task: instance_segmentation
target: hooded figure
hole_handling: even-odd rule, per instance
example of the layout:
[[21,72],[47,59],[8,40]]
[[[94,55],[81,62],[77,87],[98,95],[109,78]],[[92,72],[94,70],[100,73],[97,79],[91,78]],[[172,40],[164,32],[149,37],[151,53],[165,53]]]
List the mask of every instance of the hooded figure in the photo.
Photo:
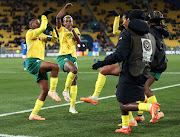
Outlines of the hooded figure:
[[[144,21],[145,17],[143,10],[135,9],[130,12],[128,18],[129,16],[129,20],[127,23],[128,27],[125,26],[125,29],[121,32],[117,46],[117,50],[113,53],[105,58],[104,61],[100,61],[93,65],[93,69],[97,69],[102,66],[109,65],[119,62],[123,62],[122,67],[122,71],[121,71],[117,88],[116,96],[119,103],[122,115],[122,128],[115,131],[118,132],[127,133],[131,133],[129,125],[129,111],[151,111],[145,108],[152,108],[150,104],[140,103],[134,103],[137,101],[144,101],[144,85],[147,79],[150,72],[150,66],[149,64],[153,59],[154,54],[156,46],[154,37],[149,33],[149,28],[148,24]],[[156,119],[156,114],[152,114],[154,122]],[[158,104],[152,106],[158,108]]]

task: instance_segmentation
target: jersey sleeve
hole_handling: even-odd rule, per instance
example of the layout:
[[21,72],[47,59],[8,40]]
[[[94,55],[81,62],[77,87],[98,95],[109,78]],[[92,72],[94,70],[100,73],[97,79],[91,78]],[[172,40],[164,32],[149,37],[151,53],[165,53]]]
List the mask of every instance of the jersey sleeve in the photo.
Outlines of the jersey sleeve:
[[51,41],[54,42],[58,42],[57,34],[56,33],[55,29],[53,29],[52,33],[52,37]]
[[56,25],[56,28],[57,32],[59,33],[65,28],[61,25],[62,26],[58,29]]
[[115,17],[113,25],[113,34],[120,34],[121,30],[120,32],[118,28],[119,28],[119,26],[120,16],[116,17]]
[[131,36],[129,32],[128,33],[126,29],[125,31],[121,32],[121,36],[118,42],[116,51],[105,58],[104,63],[107,65],[115,64],[115,63],[124,61],[126,59],[130,52],[131,44]]
[[[40,35],[39,36],[40,40],[47,42],[48,35],[46,35],[43,33]],[[50,37],[51,37],[51,36],[50,35]]]
[[74,32],[75,31],[77,35],[81,36],[81,34],[78,28],[74,28]]

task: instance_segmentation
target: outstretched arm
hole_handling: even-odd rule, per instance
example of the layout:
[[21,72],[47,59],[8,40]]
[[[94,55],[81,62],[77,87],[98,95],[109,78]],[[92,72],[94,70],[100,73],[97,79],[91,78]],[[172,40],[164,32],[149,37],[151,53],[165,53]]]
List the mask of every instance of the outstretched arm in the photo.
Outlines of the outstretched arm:
[[58,14],[56,17],[56,25],[58,29],[60,28],[62,24],[61,19],[63,16],[66,9],[71,7],[74,6],[70,3],[67,3],[64,7]]
[[[73,28],[72,31],[72,32],[76,41],[78,42],[76,43],[80,43],[80,34],[79,33],[77,34],[74,30]],[[79,30],[78,29],[78,31],[79,31]]]

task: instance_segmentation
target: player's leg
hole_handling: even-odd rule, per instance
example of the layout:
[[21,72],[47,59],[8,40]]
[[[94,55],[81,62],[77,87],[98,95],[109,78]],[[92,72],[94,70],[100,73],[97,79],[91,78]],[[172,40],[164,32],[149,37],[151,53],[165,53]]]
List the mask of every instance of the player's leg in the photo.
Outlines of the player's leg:
[[98,98],[100,93],[101,93],[102,89],[104,86],[106,79],[106,75],[110,75],[119,76],[119,66],[117,62],[116,64],[105,66],[101,68],[99,74],[98,73],[98,78],[95,85],[95,89],[93,95],[93,97]]
[[97,60],[100,61],[99,55],[98,57],[97,55]]
[[[147,97],[147,102],[150,103],[157,103],[157,100],[153,92],[150,88],[150,86],[156,81],[154,80],[158,80],[160,77],[161,73],[152,73],[151,71],[151,74],[148,80],[146,81],[145,86],[145,94]],[[159,119],[165,116],[164,115],[164,114],[161,110],[160,112],[160,107],[158,110],[158,115]],[[150,122],[152,121],[151,119]]]
[[122,127],[121,129],[117,129],[116,132],[120,132],[128,134],[132,132],[131,131],[129,125],[129,117],[128,112],[131,111],[139,111],[137,110],[145,111],[149,111],[151,113],[152,117],[152,121],[154,121],[151,123],[156,123],[158,120],[158,113],[157,115],[158,111],[159,105],[158,103],[151,103],[153,104],[147,103],[130,103],[124,104],[120,102],[119,101],[120,108],[122,115]]
[[59,68],[58,64],[53,63],[45,61],[43,61],[40,66],[40,68],[39,73],[42,74],[46,73],[47,72],[51,71],[50,82],[50,88],[48,94],[54,101],[60,102],[61,100],[56,91],[56,89],[58,81],[58,76]]
[[48,93],[48,80],[46,80],[42,79],[38,81],[38,84],[41,90],[41,93],[36,102],[34,108],[29,117],[29,120],[45,120],[45,118],[40,118],[42,117],[38,116],[38,112],[39,112],[43,105],[45,100]]
[[77,114],[78,113],[75,108],[75,104],[77,95],[77,82],[78,74],[77,74],[73,82],[72,83],[71,87],[70,92],[71,101],[69,111],[70,112],[73,114]]
[[96,56],[94,56],[94,63],[96,63]]
[[119,66],[117,62],[116,64],[105,66],[101,68],[100,67],[100,72],[99,72],[97,80],[95,85],[95,89],[93,95],[89,97],[85,98],[80,98],[81,102],[82,101],[96,105],[98,104],[98,99],[99,95],[101,92],[106,80],[106,75],[112,75],[119,76]]
[[69,91],[73,81],[74,81],[75,78],[77,74],[78,70],[76,66],[71,61],[67,61],[64,65],[64,68],[63,68],[65,72],[68,72],[67,78],[65,84],[65,88],[63,92],[63,95],[65,99],[67,102],[71,102],[70,95],[69,96]]
[[97,52],[93,51],[94,63],[96,63],[96,53]]
[[26,69],[26,55],[22,55],[23,61],[23,65],[25,71]]

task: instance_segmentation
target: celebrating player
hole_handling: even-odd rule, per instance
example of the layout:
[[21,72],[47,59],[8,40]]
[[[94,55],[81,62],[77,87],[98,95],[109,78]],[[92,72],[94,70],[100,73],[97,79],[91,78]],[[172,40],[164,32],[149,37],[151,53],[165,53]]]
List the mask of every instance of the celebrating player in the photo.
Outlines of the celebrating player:
[[[166,70],[167,64],[166,53],[165,55],[166,46],[163,40],[164,37],[168,37],[169,35],[169,31],[168,31],[163,23],[163,18],[164,20],[163,14],[159,11],[155,11],[154,10],[153,15],[151,15],[149,19],[150,29],[150,33],[155,37],[156,43],[156,53],[153,61],[151,64],[151,70],[149,79],[146,81],[145,86],[145,94],[147,97],[147,102],[150,103],[157,103],[157,100],[154,94],[151,90],[150,87],[154,82],[159,80],[161,74]],[[160,112],[160,107],[158,110],[158,117],[159,119],[165,116],[164,115],[164,114],[161,110]],[[138,115],[138,116],[134,118],[138,121],[140,121],[145,118],[144,117],[143,115]],[[152,120],[149,121],[152,122]],[[154,17],[151,17],[152,16]]]
[[[34,75],[35,79],[41,90],[41,93],[37,100],[35,104],[35,106],[29,117],[29,120],[45,120],[45,118],[41,118],[41,117],[37,115],[43,105],[47,95],[48,93],[52,99],[59,102],[61,100],[56,92],[56,88],[58,80],[58,76],[59,68],[58,64],[53,63],[45,61],[44,62],[45,44],[47,40],[53,42],[57,41],[57,36],[55,31],[53,28],[52,35],[52,36],[45,35],[43,32],[46,30],[48,22],[47,15],[53,12],[48,10],[42,14],[41,19],[41,25],[40,22],[37,18],[32,19],[29,23],[29,29],[26,34],[27,50],[27,56],[26,67],[29,72]],[[47,72],[48,72],[51,71],[50,86],[50,91],[48,88],[48,77]]]
[[[60,50],[57,58],[57,62],[60,67],[61,70],[65,72],[68,72],[67,78],[65,84],[65,88],[63,92],[64,99],[68,102],[72,102],[70,104],[69,112],[75,114],[79,113],[75,110],[75,105],[77,93],[77,75],[78,71],[77,60],[76,49],[77,43],[80,43],[80,33],[78,29],[79,28],[73,28],[73,19],[70,15],[66,15],[63,19],[63,23],[62,25],[61,19],[63,16],[66,9],[71,7],[74,6],[70,3],[67,3],[64,7],[58,14],[56,18],[57,31],[59,35],[60,46]],[[70,89],[70,94],[69,95],[69,91]]]
[[[80,98],[81,102],[82,101],[96,105],[98,104],[98,98],[101,92],[106,80],[106,75],[110,75],[119,76],[120,69],[121,67],[120,68],[120,63],[116,63],[111,65],[105,66],[104,65],[101,69],[100,67],[100,72],[99,72],[97,81],[96,81],[94,93],[92,96],[85,98]],[[119,28],[120,15],[115,11],[108,11],[115,16],[115,18],[113,26],[113,33],[116,34],[120,34],[120,31],[122,30],[118,30]],[[123,13],[123,22],[126,22],[127,18],[128,20],[128,15],[130,11],[128,11]],[[121,39],[121,36],[118,38]]]
[[148,104],[150,103],[135,103],[136,101],[140,101],[144,100],[144,85],[148,77],[150,71],[150,67],[149,63],[153,60],[154,55],[156,46],[155,45],[155,40],[153,36],[149,33],[149,28],[148,24],[144,22],[145,15],[143,11],[138,9],[130,11],[129,18],[125,23],[128,27],[128,29],[123,31],[120,36],[123,38],[118,41],[119,46],[118,46],[116,51],[110,55],[106,57],[104,61],[100,61],[93,65],[93,70],[103,66],[113,64],[117,62],[122,62],[123,60],[122,70],[120,74],[119,81],[117,87],[117,91],[116,95],[119,103],[122,116],[122,128],[115,131],[128,134],[132,132],[129,126],[129,111],[138,111],[136,110],[150,111],[152,118],[153,123],[157,122],[158,118],[157,111],[159,107],[159,103]]

